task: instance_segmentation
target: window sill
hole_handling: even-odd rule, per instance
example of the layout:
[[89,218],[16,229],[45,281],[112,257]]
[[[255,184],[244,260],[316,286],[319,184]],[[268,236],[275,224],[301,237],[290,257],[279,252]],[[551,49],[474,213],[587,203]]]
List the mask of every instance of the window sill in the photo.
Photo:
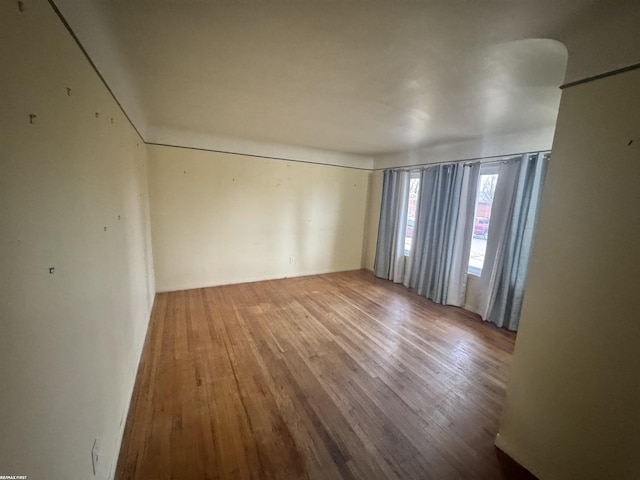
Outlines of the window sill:
[[468,269],[468,275],[472,275],[475,276],[480,277],[481,275],[482,270],[478,268],[469,266]]

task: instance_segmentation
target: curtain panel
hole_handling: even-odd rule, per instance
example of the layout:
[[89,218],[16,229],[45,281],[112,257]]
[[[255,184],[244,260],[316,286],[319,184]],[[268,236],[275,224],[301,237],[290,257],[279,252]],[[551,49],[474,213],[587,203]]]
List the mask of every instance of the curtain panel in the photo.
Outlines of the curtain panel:
[[451,260],[451,273],[449,277],[449,282],[446,301],[447,304],[461,307],[465,306],[470,252],[473,233],[477,191],[480,168],[480,162],[466,164],[464,169],[460,203],[457,215],[457,222],[453,252]]
[[394,281],[396,283],[404,283],[405,265],[404,247],[407,219],[409,185],[410,181],[410,172],[403,170],[384,170],[381,208],[374,271],[376,276]]
[[480,278],[481,318],[511,330],[517,330],[524,297],[525,284],[543,186],[548,166],[548,154],[537,153],[510,159],[500,167],[498,181],[495,194],[484,264]]
[[407,286],[414,289],[419,294],[443,304],[463,305],[466,282],[466,271],[471,239],[476,186],[479,167],[456,163],[443,165],[430,166],[422,169],[420,179],[420,194],[417,207],[413,243],[410,256]]
[[[404,254],[410,174],[407,170],[387,170],[384,173],[381,212],[374,271],[375,275],[401,283],[437,303],[464,306],[480,169],[480,162],[470,164],[456,163],[428,166],[420,169],[420,185],[411,250],[407,258]],[[511,330],[517,330],[524,296],[524,289],[541,195],[548,164],[548,153],[535,153],[512,158],[500,164],[492,209],[483,267],[478,283],[478,303],[476,312],[484,319]]]

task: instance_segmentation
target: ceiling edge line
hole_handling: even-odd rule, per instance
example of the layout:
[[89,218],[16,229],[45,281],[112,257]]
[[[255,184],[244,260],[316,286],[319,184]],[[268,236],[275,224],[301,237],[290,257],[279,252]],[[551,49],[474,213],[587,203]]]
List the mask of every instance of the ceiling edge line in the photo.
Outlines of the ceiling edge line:
[[75,33],[53,0],[47,0],[49,4],[63,25],[71,36],[98,77],[124,115],[139,137],[145,144],[147,143],[142,135],[127,113],[102,75]]
[[146,145],[178,148],[192,150],[208,152],[234,155],[248,157],[277,160],[280,161],[286,161],[309,164],[335,167],[366,171],[370,172],[375,170],[372,168],[359,167],[321,162],[315,162],[313,161],[290,158],[245,153],[230,151],[187,146],[161,143],[144,141]]
[[640,63],[633,64],[623,67],[581,79],[565,83],[559,87],[561,90],[601,79],[634,70],[640,68]]
[[140,131],[132,120],[99,70],[82,44],[79,38],[65,18],[61,11],[57,6],[54,0],[46,0],[78,47],[91,67],[98,77],[138,136],[145,145],[165,146],[168,147],[181,148],[227,154],[251,157],[303,163],[321,165],[367,171],[374,171],[373,165],[371,168],[359,167],[322,162],[317,162],[297,159],[255,154],[249,154],[231,151],[211,149],[153,142],[145,140]]

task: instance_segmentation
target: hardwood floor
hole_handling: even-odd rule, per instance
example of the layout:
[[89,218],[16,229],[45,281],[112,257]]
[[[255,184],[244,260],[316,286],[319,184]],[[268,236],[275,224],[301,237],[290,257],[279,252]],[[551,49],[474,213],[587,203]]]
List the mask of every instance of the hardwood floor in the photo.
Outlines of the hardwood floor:
[[369,271],[359,271],[157,294],[137,379],[115,478],[119,479],[368,479],[484,479],[533,478],[499,454],[493,444],[502,407],[514,336],[481,321],[474,315],[458,308],[439,306],[399,286],[374,277]]

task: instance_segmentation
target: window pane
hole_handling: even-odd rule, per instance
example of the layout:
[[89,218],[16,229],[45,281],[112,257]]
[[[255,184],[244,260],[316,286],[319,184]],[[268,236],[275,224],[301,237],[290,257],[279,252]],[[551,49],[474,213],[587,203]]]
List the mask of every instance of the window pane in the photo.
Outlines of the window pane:
[[416,210],[420,179],[418,174],[412,174],[410,181],[409,195],[408,202],[407,223],[405,233],[405,245],[404,256],[409,256],[411,249]]
[[490,223],[491,212],[498,176],[497,174],[482,174],[482,170],[479,179],[474,220],[471,249],[469,261],[468,273],[480,275],[483,266]]

